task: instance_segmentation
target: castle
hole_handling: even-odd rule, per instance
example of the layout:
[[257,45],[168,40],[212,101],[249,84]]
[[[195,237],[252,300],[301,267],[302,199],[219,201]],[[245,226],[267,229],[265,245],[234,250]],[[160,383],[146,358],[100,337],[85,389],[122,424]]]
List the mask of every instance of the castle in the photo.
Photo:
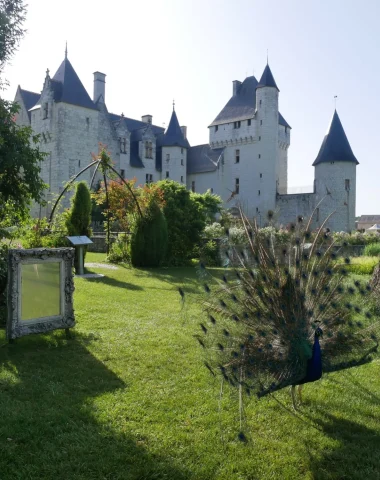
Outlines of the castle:
[[[255,217],[264,226],[268,210],[275,212],[278,224],[289,224],[297,215],[308,216],[315,210],[314,227],[318,227],[328,215],[335,212],[326,224],[334,231],[352,231],[355,227],[356,166],[358,162],[352,151],[336,111],[314,164],[315,172],[313,193],[287,194],[288,153],[291,128],[279,111],[279,91],[268,63],[259,81],[252,75],[242,82],[233,80],[233,95],[209,127],[209,144],[190,146],[187,137],[187,127],[180,126],[174,107],[167,130],[155,125],[151,115],[142,116],[141,121],[108,112],[105,101],[105,73],[95,72],[93,98],[89,96],[67,57],[67,50],[65,57],[53,78],[47,70],[41,94],[18,88],[15,99],[21,106],[16,122],[21,125],[30,125],[35,133],[40,134],[41,149],[47,153],[40,176],[50,186],[45,198],[49,199],[63,191],[63,184],[91,162],[91,154],[97,152],[99,142],[107,146],[116,168],[124,178],[136,178],[139,185],[168,178],[184,184],[193,191],[202,193],[208,190],[221,196],[227,208],[234,208],[240,204],[249,218]],[[36,206],[33,213],[47,215],[51,206],[43,207]],[[89,182],[92,172],[87,171],[83,178]]]

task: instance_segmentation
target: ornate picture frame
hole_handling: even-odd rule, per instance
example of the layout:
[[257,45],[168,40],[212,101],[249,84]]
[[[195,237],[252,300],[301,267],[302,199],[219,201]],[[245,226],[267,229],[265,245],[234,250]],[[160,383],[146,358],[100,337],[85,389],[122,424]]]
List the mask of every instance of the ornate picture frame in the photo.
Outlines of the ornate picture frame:
[[8,341],[30,334],[42,333],[58,329],[69,329],[75,325],[73,302],[74,283],[73,278],[74,248],[39,248],[37,249],[11,249],[8,253],[8,278],[7,307],[8,311],[6,332]]

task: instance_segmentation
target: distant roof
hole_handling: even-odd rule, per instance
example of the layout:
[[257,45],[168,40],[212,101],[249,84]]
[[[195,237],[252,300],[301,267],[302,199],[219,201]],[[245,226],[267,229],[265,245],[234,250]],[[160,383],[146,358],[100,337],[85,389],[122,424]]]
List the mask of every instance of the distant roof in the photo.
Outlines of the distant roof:
[[267,87],[273,87],[279,90],[277,86],[272,73],[268,64],[267,64],[262,75],[259,83],[256,88]]
[[95,105],[88,94],[71,64],[69,60],[66,57],[51,80],[54,91],[54,98],[56,102],[62,102],[92,109],[96,109]]
[[[114,123],[112,122],[120,121],[122,117],[124,120],[124,124],[126,124],[129,131],[131,132],[135,130],[140,129],[147,126],[147,123],[141,121],[126,117],[123,117],[120,115],[109,113],[109,117],[111,122]],[[152,130],[155,135],[160,134],[164,132],[164,128],[158,126],[152,125],[151,126]]]
[[188,150],[187,161],[187,174],[202,173],[215,171],[218,167],[218,164],[223,154],[224,148],[211,149],[210,145],[206,144],[192,147]]
[[334,162],[352,162],[356,164],[360,164],[353,153],[336,110],[335,109],[328,132],[325,136],[318,155],[313,164],[315,166],[321,163]]
[[[239,87],[236,94],[232,96],[225,106],[215,119],[210,126],[225,124],[240,120],[245,120],[254,118],[256,110],[256,89],[259,84],[257,80],[253,75],[245,79]],[[279,112],[279,124],[291,128],[282,115]]]
[[374,225],[367,229],[368,230],[380,230],[380,224],[374,224]]
[[179,124],[177,116],[175,110],[173,110],[169,125],[162,140],[161,145],[164,146],[177,146],[186,148],[190,148],[189,142],[184,136],[181,128]]
[[20,93],[26,109],[28,112],[29,119],[31,118],[31,114],[29,111],[31,108],[35,106],[39,99],[41,95],[37,93],[22,89],[20,88]]
[[359,219],[358,218],[358,222],[371,223],[373,224],[378,223],[380,224],[380,215],[361,215]]

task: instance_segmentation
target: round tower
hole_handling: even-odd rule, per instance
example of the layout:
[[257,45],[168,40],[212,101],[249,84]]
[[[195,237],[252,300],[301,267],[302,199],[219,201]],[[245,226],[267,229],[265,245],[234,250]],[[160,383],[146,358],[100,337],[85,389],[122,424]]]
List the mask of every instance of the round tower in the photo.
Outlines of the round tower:
[[274,210],[276,203],[276,196],[280,173],[278,147],[279,113],[278,109],[279,91],[269,66],[267,64],[256,88],[256,104],[257,144],[259,152],[259,161],[260,171],[265,179],[265,184],[261,190],[259,210],[263,216],[269,210]]
[[356,183],[356,167],[359,163],[354,155],[336,110],[335,110],[327,133],[324,138],[323,142],[318,155],[313,164],[315,168],[315,184],[316,204],[317,210],[315,214],[315,222],[318,226],[331,214],[333,214],[326,225],[334,231],[342,231],[349,232],[355,229]]

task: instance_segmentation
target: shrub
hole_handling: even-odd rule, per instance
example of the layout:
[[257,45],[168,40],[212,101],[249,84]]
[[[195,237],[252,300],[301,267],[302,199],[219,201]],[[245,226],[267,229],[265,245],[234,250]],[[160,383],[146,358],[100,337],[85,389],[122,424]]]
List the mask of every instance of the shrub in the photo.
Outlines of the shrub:
[[161,210],[158,205],[153,203],[143,217],[138,217],[132,230],[130,249],[131,262],[134,267],[156,267],[163,263],[166,255],[168,243],[168,233],[166,220]]
[[127,235],[119,235],[115,241],[115,242],[111,243],[110,250],[107,256],[107,261],[111,263],[130,263],[130,254],[128,248]]
[[373,243],[366,245],[366,246],[363,253],[364,256],[369,256],[373,257],[376,256],[380,256],[380,243]]
[[5,243],[0,243],[0,325],[4,325],[6,321],[6,317],[7,313],[6,304],[7,301],[6,296],[7,281],[8,263],[8,245],[4,244]]
[[[90,228],[92,204],[90,191],[86,182],[82,181],[77,184],[75,193],[72,199],[72,205],[71,210],[67,213],[66,222],[67,231],[69,236],[82,236],[82,235],[90,237],[92,232]],[[78,271],[79,261],[78,253],[79,249],[75,249],[75,256],[74,263],[76,271]],[[86,248],[84,254],[86,253]]]
[[379,257],[367,257],[361,256],[363,257],[352,258],[350,264],[346,265],[348,271],[353,274],[368,275],[372,275],[375,267],[379,262]]
[[201,248],[200,254],[200,258],[202,262],[206,265],[210,267],[215,266],[220,266],[220,256],[219,247],[217,242],[213,240],[208,240]]
[[211,224],[206,226],[204,230],[203,236],[207,239],[213,240],[225,236],[225,230],[221,224],[217,222],[215,222]]

